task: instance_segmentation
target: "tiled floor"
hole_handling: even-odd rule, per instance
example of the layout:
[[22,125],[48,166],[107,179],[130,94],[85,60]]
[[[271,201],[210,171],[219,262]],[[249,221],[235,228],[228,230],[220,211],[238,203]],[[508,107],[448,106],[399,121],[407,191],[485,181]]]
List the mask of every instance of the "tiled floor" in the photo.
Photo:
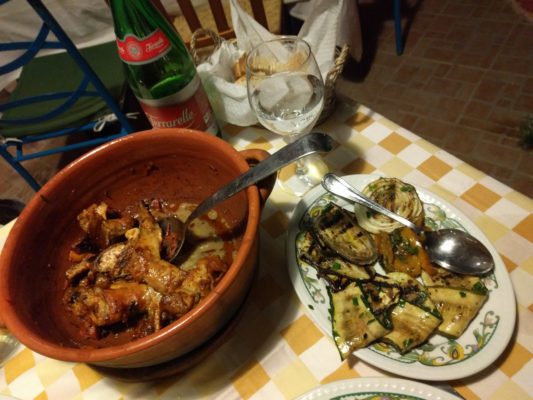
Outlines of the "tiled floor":
[[365,44],[366,57],[360,65],[349,66],[345,72],[347,79],[337,88],[341,93],[357,100],[521,192],[533,198],[533,153],[519,147],[519,125],[527,114],[533,115],[533,22],[514,11],[508,0],[423,0],[417,3],[413,0],[413,7],[404,9],[404,24],[410,25],[403,55],[397,56],[395,52],[395,38],[392,17],[392,1],[361,1],[360,13]]
[[[365,44],[365,56],[360,64],[349,63],[338,89],[341,94],[361,102],[525,194],[533,198],[533,155],[519,146],[518,126],[527,113],[533,113],[533,23],[514,11],[508,0],[421,0],[418,4],[413,0],[405,3],[415,4],[404,9],[404,24],[410,25],[404,55],[396,56],[391,0],[360,0],[361,20]],[[26,202],[35,194],[2,158],[0,162],[0,199],[15,199]],[[65,160],[58,156],[26,162],[26,167],[43,182],[50,178]]]

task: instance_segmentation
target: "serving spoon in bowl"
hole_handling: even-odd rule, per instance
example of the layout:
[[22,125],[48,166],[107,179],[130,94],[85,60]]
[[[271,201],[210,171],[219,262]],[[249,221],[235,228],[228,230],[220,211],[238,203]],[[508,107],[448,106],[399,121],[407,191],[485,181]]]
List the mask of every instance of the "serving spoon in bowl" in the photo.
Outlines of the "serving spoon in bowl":
[[250,169],[219,189],[200,203],[191,213],[184,222],[173,216],[165,217],[158,222],[163,231],[169,233],[173,239],[173,244],[171,249],[167,248],[165,259],[171,263],[177,257],[185,241],[189,226],[193,220],[199,217],[221,202],[231,197],[247,187],[258,182],[267,177],[277,172],[280,168],[297,160],[307,155],[317,152],[327,152],[332,149],[333,141],[330,136],[323,133],[315,132],[303,136],[289,144],[257,164]]
[[481,275],[489,273],[495,266],[493,258],[489,251],[480,241],[464,231],[457,229],[442,229],[434,231],[427,231],[417,226],[407,219],[393,212],[372,200],[350,185],[346,181],[332,173],[328,173],[322,179],[322,186],[328,191],[347,200],[359,203],[400,223],[413,230],[420,237],[424,238],[425,247],[432,262],[444,268],[456,273],[470,275]]

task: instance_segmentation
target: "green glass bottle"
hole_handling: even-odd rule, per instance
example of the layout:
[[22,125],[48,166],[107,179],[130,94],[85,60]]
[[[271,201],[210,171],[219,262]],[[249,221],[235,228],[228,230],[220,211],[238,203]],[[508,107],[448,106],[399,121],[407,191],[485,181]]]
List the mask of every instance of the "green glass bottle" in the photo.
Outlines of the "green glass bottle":
[[218,128],[211,107],[196,70],[193,60],[178,33],[172,25],[149,0],[111,0],[110,3],[113,16],[118,52],[124,65],[128,82],[152,126],[158,128],[182,127],[206,131],[218,135]]

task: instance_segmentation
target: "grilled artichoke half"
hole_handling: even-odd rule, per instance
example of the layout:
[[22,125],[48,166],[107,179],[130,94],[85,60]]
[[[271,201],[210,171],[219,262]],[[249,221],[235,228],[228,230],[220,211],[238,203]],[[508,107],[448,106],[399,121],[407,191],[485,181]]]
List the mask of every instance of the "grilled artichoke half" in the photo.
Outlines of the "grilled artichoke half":
[[314,221],[312,229],[314,235],[321,246],[329,249],[343,258],[359,265],[366,265],[373,264],[377,259],[376,245],[371,235],[359,226],[354,214],[332,203],[330,203],[322,212],[320,216]]
[[[424,213],[423,206],[414,187],[396,178],[381,178],[370,183],[363,189],[363,193],[368,197],[390,210],[406,218],[418,226],[422,226],[424,222]],[[362,206],[355,205],[355,213],[360,226],[366,230],[373,233],[385,232],[390,233],[403,225],[381,214],[370,210]]]

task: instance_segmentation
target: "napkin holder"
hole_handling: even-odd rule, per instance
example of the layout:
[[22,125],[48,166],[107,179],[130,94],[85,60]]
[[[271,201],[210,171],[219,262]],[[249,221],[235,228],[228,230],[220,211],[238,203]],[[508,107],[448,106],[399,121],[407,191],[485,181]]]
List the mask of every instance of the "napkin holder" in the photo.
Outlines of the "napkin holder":
[[[336,101],[336,95],[335,88],[336,82],[344,67],[349,51],[349,46],[346,44],[335,49],[335,59],[331,68],[328,72],[325,78],[324,83],[325,88],[324,93],[324,104],[323,109],[316,125],[321,123],[330,116],[334,109]],[[192,33],[190,44],[190,52],[196,65],[198,65],[205,61],[208,57],[216,51],[225,40],[212,30],[201,28]],[[206,37],[211,39],[212,45],[208,46],[199,46],[200,38],[204,39]],[[205,39],[201,41],[205,44]],[[250,107],[247,103],[245,106]],[[227,121],[231,123],[234,121]]]

